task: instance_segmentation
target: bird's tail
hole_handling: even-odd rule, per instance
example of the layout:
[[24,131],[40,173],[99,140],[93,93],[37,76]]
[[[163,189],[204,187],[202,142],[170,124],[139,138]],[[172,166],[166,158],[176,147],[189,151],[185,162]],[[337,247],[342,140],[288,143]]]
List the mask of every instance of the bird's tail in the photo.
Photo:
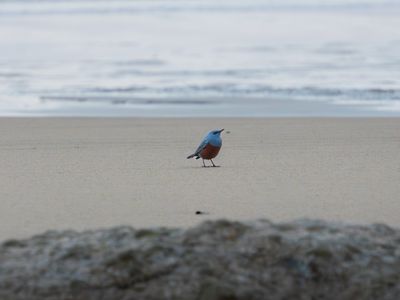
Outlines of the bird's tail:
[[188,156],[187,159],[193,158],[195,155],[196,154],[192,154]]

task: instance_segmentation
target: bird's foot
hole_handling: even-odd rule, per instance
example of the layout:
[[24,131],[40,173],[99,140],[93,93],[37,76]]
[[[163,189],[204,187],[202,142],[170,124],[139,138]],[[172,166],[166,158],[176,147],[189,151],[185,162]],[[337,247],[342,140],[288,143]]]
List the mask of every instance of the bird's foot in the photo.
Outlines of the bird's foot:
[[212,163],[212,167],[220,167],[216,165],[215,165],[212,159],[210,159],[211,163]]

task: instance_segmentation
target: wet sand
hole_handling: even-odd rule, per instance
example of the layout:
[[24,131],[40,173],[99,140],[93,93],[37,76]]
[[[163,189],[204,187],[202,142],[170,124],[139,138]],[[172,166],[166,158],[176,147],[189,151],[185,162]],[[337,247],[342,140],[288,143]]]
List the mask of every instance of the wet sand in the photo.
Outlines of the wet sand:
[[[400,227],[400,118],[320,118],[210,119],[60,118],[0,118],[0,240],[25,237],[51,229],[85,229],[127,224],[139,227],[170,226],[190,226],[206,219],[223,218],[243,220],[265,218],[278,221],[302,218],[318,218],[355,223],[381,222]],[[194,150],[207,131],[216,128],[225,128],[222,151],[215,161],[221,168],[201,168],[201,161],[186,160],[186,156]],[[205,213],[196,215],[197,210]]]

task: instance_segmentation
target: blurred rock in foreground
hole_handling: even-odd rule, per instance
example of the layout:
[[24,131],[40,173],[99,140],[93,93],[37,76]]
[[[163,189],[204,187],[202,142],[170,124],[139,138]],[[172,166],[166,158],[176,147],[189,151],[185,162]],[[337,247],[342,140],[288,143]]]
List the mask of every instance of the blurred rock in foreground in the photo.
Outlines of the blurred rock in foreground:
[[344,225],[319,221],[302,220],[297,222],[276,224],[266,221],[243,223],[224,221],[210,221],[191,229],[173,229],[137,230],[127,227],[82,232],[50,232],[25,240],[9,240],[0,245],[0,299],[79,299],[86,300],[97,299],[196,299],[200,300],[217,299],[373,299],[400,299],[400,230],[381,225],[360,226]]

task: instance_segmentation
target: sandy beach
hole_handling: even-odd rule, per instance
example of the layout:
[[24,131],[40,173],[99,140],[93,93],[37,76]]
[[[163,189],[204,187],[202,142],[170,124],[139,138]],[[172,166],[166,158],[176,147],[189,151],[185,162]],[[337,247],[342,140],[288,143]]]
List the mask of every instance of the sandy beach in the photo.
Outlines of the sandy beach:
[[[172,226],[192,226],[206,219],[224,218],[242,220],[265,218],[277,221],[304,218],[317,218],[358,223],[382,222],[398,227],[400,223],[400,118],[328,118],[202,119],[76,118],[0,118],[0,223],[0,240],[25,237],[51,229],[85,229],[127,224],[137,227]],[[186,156],[194,150],[207,131],[216,128],[225,128],[222,151],[215,161],[221,168],[201,168],[201,161],[187,160]],[[201,210],[204,214],[196,215]]]

